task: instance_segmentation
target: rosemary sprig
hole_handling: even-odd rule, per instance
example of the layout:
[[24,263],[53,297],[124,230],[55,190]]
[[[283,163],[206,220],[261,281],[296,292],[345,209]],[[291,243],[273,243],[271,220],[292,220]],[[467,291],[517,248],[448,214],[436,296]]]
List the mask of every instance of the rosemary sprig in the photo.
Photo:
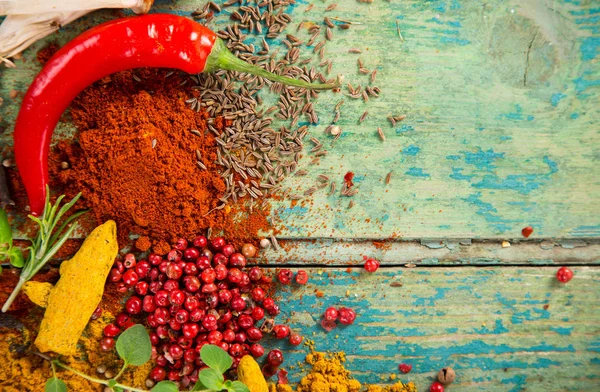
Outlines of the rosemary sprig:
[[56,201],[54,205],[50,202],[50,192],[47,188],[44,213],[41,218],[32,215],[28,215],[29,218],[38,224],[39,228],[37,235],[28,248],[29,254],[23,266],[18,283],[2,308],[2,312],[6,312],[19,293],[23,285],[33,277],[54,255],[72,234],[76,227],[73,223],[75,219],[88,211],[79,211],[73,214],[60,223],[61,219],[67,212],[77,201],[82,193],[78,194],[69,202],[60,207],[60,205],[65,196],[61,195]]

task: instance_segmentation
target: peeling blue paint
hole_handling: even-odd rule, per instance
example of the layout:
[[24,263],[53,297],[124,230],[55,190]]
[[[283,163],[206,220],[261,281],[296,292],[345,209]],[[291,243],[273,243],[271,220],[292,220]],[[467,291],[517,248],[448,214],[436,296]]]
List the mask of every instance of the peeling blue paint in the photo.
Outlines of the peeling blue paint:
[[551,96],[551,103],[553,107],[557,107],[560,101],[566,97],[568,96],[562,93],[556,93]]
[[539,188],[542,183],[540,181],[536,181],[539,176],[531,174],[529,175],[509,175],[505,178],[501,178],[495,175],[485,175],[481,181],[471,184],[472,188],[483,189],[488,189],[511,190],[516,191],[522,194],[528,194]]
[[466,39],[461,39],[453,37],[448,37],[444,36],[440,38],[440,42],[442,43],[449,44],[457,44],[461,46],[465,46],[471,43],[470,42],[470,41]]
[[447,158],[445,159],[449,160],[453,160],[454,161],[459,160],[462,158],[458,155],[449,155],[445,157]]
[[543,319],[550,319],[550,314],[547,310],[534,308],[533,311],[534,315],[529,309],[519,312],[514,312],[511,318],[511,322],[514,324],[521,324],[525,321],[531,321]]
[[586,89],[597,86],[600,86],[600,79],[586,79],[586,76],[593,75],[591,72],[583,72],[583,74],[579,77],[575,79],[574,80],[576,91],[578,95],[582,95],[582,94]]
[[575,228],[570,231],[569,236],[578,237],[599,237],[600,235],[600,225],[583,225],[585,226],[580,226]]
[[497,153],[491,148],[484,152],[480,147],[477,147],[477,152],[461,151],[465,158],[465,162],[470,165],[473,165],[479,169],[492,172],[491,171],[497,167],[493,164],[496,160],[504,158],[505,153]]
[[403,149],[402,152],[404,155],[411,156],[416,156],[420,150],[421,149],[417,146],[413,145],[409,145],[409,146]]
[[424,178],[430,177],[430,175],[428,173],[424,172],[422,168],[411,167],[408,171],[405,172],[405,174],[415,177],[419,177]]
[[400,133],[410,132],[414,131],[414,128],[412,126],[405,124],[403,124],[400,128],[396,128],[396,134],[402,134]]
[[580,48],[581,53],[583,61],[589,61],[595,59],[598,54],[600,47],[600,37],[586,37],[582,42]]
[[453,167],[452,170],[452,174],[449,175],[450,178],[457,180],[463,180],[470,181],[473,177],[473,175],[466,175],[462,174],[463,168],[457,168]]
[[523,390],[524,387],[526,383],[526,378],[528,378],[524,375],[517,375],[510,378],[506,378],[501,381],[504,384],[510,384],[515,385],[507,392],[517,392]]
[[554,173],[558,172],[558,165],[555,161],[551,160],[547,155],[543,157],[544,164],[545,163],[546,163],[550,169],[550,174],[554,174]]
[[563,336],[570,336],[572,332],[573,328],[574,327],[550,327],[550,331],[551,330]]
[[446,292],[450,291],[448,290],[450,289],[443,288],[435,288],[436,292],[437,293],[430,297],[421,297],[417,298],[414,302],[414,306],[435,306],[435,301],[438,300],[445,298]]
[[494,208],[492,204],[481,201],[482,194],[479,192],[474,194],[469,195],[466,199],[461,199],[468,203],[477,207],[478,209],[476,213],[477,214],[484,217],[488,223],[492,223],[492,227],[494,227],[499,233],[503,233],[512,229],[512,227],[507,224],[515,222],[504,219],[498,215],[494,214],[498,212],[496,208]]
[[515,104],[515,111],[510,113],[500,114],[497,119],[506,119],[511,120],[520,121],[524,120],[522,107],[518,104]]
[[482,327],[478,329],[474,329],[474,332],[478,334],[492,334],[497,335],[510,332],[509,331],[509,329],[505,328],[503,324],[501,319],[496,319],[495,321],[495,325],[493,330],[491,330],[486,326],[482,326]]

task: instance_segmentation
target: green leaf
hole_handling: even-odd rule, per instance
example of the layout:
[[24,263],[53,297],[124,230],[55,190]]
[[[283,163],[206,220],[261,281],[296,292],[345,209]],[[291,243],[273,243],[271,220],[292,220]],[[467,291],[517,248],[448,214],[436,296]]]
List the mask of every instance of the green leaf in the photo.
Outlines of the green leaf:
[[20,249],[15,247],[12,247],[9,251],[8,253],[10,260],[11,263],[14,267],[21,268],[24,266],[24,257]]
[[246,385],[239,381],[233,381],[231,387],[227,388],[228,391],[233,392],[250,392],[249,388]]
[[174,382],[170,381],[162,381],[158,383],[151,389],[151,392],[178,392],[178,388],[177,386]]
[[0,245],[7,244],[10,249],[12,246],[12,231],[8,219],[6,212],[2,209],[0,209]]
[[214,369],[210,368],[206,368],[201,371],[198,376],[202,383],[206,388],[211,389],[216,391],[220,391],[223,389],[223,385],[224,379],[223,374]]
[[214,345],[204,345],[201,349],[200,356],[202,361],[209,367],[217,371],[222,374],[232,366],[233,361],[230,355],[225,351],[219,347]]
[[114,387],[117,383],[118,382],[114,379],[110,379],[109,381],[108,379],[108,385],[110,388],[114,388]]
[[196,383],[191,391],[191,392],[204,390],[208,389],[204,384],[203,385],[200,379],[198,379]]
[[51,377],[53,378],[48,379],[45,385],[45,392],[65,392],[67,391],[67,387],[65,383],[61,380],[55,377]]
[[116,386],[114,386],[113,389],[114,392],[123,392],[124,390],[124,388]]
[[232,381],[230,380],[226,380],[223,384],[223,388],[226,389],[227,389],[231,388],[232,384]]
[[123,332],[118,338],[116,344],[117,354],[128,364],[136,366],[140,366],[146,363],[150,359],[152,348],[149,335],[144,326],[140,324],[136,324]]

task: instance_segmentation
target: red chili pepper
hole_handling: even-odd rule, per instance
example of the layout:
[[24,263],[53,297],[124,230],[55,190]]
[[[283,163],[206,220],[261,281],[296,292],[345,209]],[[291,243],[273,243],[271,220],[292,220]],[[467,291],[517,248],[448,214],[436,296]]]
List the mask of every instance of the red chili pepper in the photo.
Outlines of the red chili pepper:
[[338,84],[315,84],[273,74],[259,67],[240,60],[229,51],[223,41],[207,28],[187,18],[168,14],[152,14],[111,21],[92,28],[69,42],[52,57],[32,83],[24,98],[15,126],[14,135],[15,159],[29,199],[31,211],[34,215],[41,215],[44,208],[48,171],[47,162],[51,136],[61,115],[78,93],[93,82],[113,73],[139,67],[158,67],[175,68],[191,74],[222,69],[251,73],[273,81],[304,88],[317,89],[331,89]]

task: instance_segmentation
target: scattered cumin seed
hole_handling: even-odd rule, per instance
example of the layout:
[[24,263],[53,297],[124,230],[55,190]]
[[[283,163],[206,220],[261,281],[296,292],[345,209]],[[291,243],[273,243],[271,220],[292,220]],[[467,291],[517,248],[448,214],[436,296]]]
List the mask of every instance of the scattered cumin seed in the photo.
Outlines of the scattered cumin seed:
[[310,188],[305,191],[304,194],[305,196],[309,196],[313,194],[317,189],[317,188],[313,186],[313,187]]
[[330,11],[336,8],[338,6],[336,5],[338,4],[334,3],[326,7],[325,11]]
[[374,70],[373,70],[370,76],[370,79],[371,83],[374,83],[376,79],[377,71],[377,69],[376,69]]
[[327,27],[326,32],[326,39],[330,41],[333,39],[333,35],[332,31],[330,27]]
[[393,172],[391,170],[386,176],[385,181],[386,185],[389,185],[390,183]]
[[336,183],[332,182],[330,188],[330,195],[333,195],[335,193],[336,189]]
[[272,235],[271,234],[270,238],[273,245],[276,250],[280,250],[281,248],[278,243],[276,238]]
[[382,129],[380,128],[382,127],[378,127],[377,131],[378,131],[379,138],[383,141],[387,140],[386,139],[385,134],[384,134]]
[[348,209],[351,209],[354,205],[354,201],[351,200],[348,205]]
[[364,121],[368,114],[368,111],[365,111],[361,116],[359,119],[359,123],[362,123]]

